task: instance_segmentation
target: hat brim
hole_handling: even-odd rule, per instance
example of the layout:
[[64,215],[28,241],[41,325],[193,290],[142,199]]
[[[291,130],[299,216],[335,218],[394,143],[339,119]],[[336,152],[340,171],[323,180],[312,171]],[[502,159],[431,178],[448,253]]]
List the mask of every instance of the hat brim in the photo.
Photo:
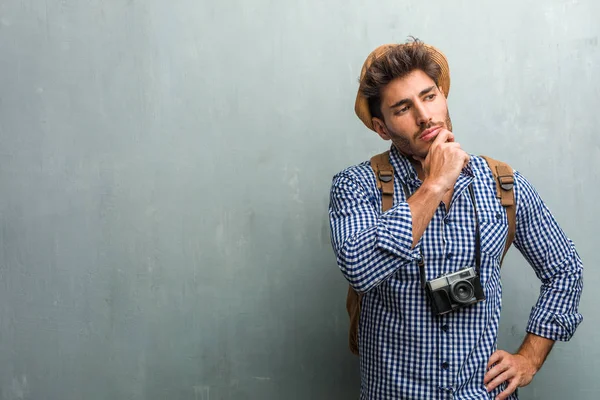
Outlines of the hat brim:
[[[450,88],[450,76],[448,62],[444,54],[436,48],[425,43],[424,46],[430,54],[433,60],[440,68],[441,72],[438,80],[438,84],[445,96],[448,97]],[[371,130],[375,130],[373,126],[372,117],[369,108],[368,101],[361,93],[358,89],[355,105],[355,111],[360,120]],[[370,53],[364,63],[361,72],[360,79],[361,83],[367,71],[374,61],[387,54],[390,50],[399,46],[409,46],[413,44],[409,43],[407,44],[388,44],[380,46]]]

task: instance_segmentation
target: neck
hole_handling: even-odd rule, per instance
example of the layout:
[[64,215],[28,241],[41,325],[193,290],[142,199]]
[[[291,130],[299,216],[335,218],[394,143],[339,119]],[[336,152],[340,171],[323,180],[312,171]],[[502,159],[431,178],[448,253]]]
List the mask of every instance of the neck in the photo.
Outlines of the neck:
[[422,166],[420,162],[415,160],[410,156],[407,157],[407,158],[415,169],[416,172],[419,179],[419,180],[424,181],[425,177],[425,174]]
[[424,181],[425,177],[425,174],[422,166],[420,162],[416,160],[410,155],[408,155],[399,150],[397,151],[408,160],[414,168],[416,172],[419,179],[419,180]]
[[424,181],[425,177],[425,174],[422,166],[420,162],[416,160],[410,155],[401,150],[401,148],[394,143],[394,147],[399,154],[407,159],[411,164],[414,168],[416,173],[419,180]]

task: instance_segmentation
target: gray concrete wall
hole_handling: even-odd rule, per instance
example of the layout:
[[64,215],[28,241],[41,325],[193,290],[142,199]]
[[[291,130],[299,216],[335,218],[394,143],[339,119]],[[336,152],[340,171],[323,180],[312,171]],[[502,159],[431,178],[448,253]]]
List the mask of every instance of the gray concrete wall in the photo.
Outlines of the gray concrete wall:
[[[247,1],[3,0],[0,9],[0,399],[196,399],[355,399],[359,385],[356,359],[346,351],[345,283],[336,266],[330,246],[327,214],[328,192],[332,174],[385,148],[386,144],[364,128],[352,112],[360,66],[370,50],[385,42],[402,42],[411,34],[444,49],[450,61],[452,77],[450,104],[456,135],[468,152],[488,154],[508,162],[532,180],[578,248],[586,267],[582,312],[586,318],[571,343],[559,344],[531,386],[522,391],[523,399],[598,399],[599,327],[595,286],[599,284],[597,240],[600,152],[599,4],[596,0],[466,1]],[[504,274],[505,298],[500,343],[506,350],[517,350],[539,283],[517,251],[510,253]]]

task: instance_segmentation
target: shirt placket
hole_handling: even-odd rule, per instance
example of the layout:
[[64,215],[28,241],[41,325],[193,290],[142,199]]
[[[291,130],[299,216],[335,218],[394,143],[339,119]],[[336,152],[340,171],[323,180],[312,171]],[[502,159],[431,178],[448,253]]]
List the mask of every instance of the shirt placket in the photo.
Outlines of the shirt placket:
[[[454,381],[458,368],[455,361],[459,358],[453,353],[457,351],[455,340],[456,340],[454,333],[457,327],[452,324],[454,313],[443,315],[437,318],[438,356],[439,379],[438,390],[441,399],[450,399],[454,398]],[[455,192],[453,196],[447,213],[443,202],[438,211],[441,217],[441,223],[439,228],[441,239],[443,246],[443,273],[453,272],[457,270],[459,266],[456,262],[457,258],[460,259],[460,255],[456,254],[458,248],[452,240],[455,221],[453,221],[453,217],[457,212],[457,204],[466,187],[472,182],[472,178],[461,174],[455,186]]]

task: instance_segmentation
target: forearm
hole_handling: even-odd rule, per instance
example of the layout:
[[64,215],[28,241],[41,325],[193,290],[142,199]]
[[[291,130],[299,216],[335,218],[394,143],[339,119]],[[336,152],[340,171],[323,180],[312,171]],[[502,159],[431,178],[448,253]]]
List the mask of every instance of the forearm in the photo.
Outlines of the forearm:
[[441,186],[426,180],[425,180],[421,186],[407,201],[412,217],[412,234],[413,238],[412,245],[413,249],[419,241],[430,222],[443,197],[444,192]]
[[535,373],[540,370],[555,342],[554,340],[548,339],[528,332],[525,338],[517,353],[528,359],[535,370]]

